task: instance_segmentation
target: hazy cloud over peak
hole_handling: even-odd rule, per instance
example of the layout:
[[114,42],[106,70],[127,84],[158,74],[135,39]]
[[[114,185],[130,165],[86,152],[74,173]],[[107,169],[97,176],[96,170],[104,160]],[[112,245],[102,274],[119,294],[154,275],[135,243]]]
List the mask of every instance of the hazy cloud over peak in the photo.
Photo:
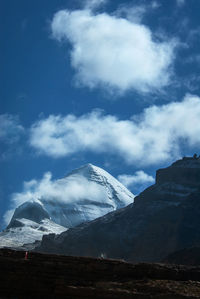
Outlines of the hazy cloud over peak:
[[13,193],[11,197],[11,209],[7,211],[4,216],[4,220],[6,224],[8,224],[13,214],[15,208],[28,201],[32,201],[34,202],[41,199],[47,203],[52,201],[56,204],[61,203],[69,204],[79,202],[83,199],[87,198],[100,203],[106,201],[106,197],[105,190],[99,185],[93,182],[88,180],[82,176],[76,177],[76,180],[71,180],[67,181],[63,179],[57,180],[52,179],[52,175],[51,172],[46,172],[42,178],[37,180],[35,179],[25,182],[24,183],[22,192]]

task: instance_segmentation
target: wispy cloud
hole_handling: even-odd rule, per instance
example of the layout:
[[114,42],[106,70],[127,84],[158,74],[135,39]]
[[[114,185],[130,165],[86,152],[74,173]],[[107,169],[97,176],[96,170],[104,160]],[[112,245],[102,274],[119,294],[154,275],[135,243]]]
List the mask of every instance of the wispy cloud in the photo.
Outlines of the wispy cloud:
[[188,33],[187,35],[187,39],[186,41],[188,48],[192,45],[193,46],[194,44],[199,42],[200,34],[200,26],[196,27],[198,28],[192,29],[187,28]]
[[89,9],[71,11],[65,10],[60,11],[55,14],[51,25],[53,37],[60,41],[68,41],[72,44],[71,57],[71,65],[76,71],[76,83],[86,86],[90,88],[101,87],[121,93],[132,89],[143,93],[158,90],[169,83],[172,72],[172,68],[175,55],[174,50],[177,44],[176,40],[168,40],[161,42],[154,39],[153,34],[150,29],[146,26],[133,21],[137,17],[138,19],[143,12],[142,7],[134,8],[131,12],[132,20],[126,18],[119,17],[105,13],[95,14]]
[[184,5],[185,4],[185,0],[176,0],[177,5],[180,7]]
[[1,114],[0,117],[0,138],[1,146],[0,155],[0,159],[5,159],[12,154],[13,150],[16,154],[17,147],[16,149],[16,145],[19,141],[21,137],[24,132],[25,131],[23,127],[20,123],[18,117],[13,115],[7,114]]
[[23,126],[21,125],[17,116],[15,116],[8,114],[1,114],[0,117],[0,140],[4,142],[11,143],[12,143],[16,142],[19,138],[20,135],[24,130]]
[[124,18],[128,20],[133,23],[142,23],[143,20],[146,15],[152,12],[157,9],[162,5],[156,1],[146,3],[138,4],[137,5],[132,3],[133,2],[125,3],[121,4],[117,9],[114,14],[116,16],[119,18]]
[[84,3],[84,7],[85,9],[89,9],[93,10],[104,4],[108,2],[110,0],[86,0]]
[[[182,80],[182,86],[185,86],[187,89],[188,90],[192,93],[194,93],[199,90],[200,82],[200,75],[193,74],[189,74],[183,79]],[[200,63],[200,60],[199,62],[197,57],[196,64],[199,63]],[[186,63],[188,63],[188,60],[186,60]],[[195,61],[192,62],[195,63]],[[193,61],[189,62],[190,63]]]
[[127,187],[133,186],[139,184],[149,183],[153,183],[154,182],[154,178],[146,173],[142,170],[138,171],[137,171],[132,175],[123,174],[118,176],[118,179]]
[[199,124],[200,114],[200,98],[196,96],[188,95],[180,102],[174,102],[159,106],[152,106],[146,109],[139,115],[133,115],[132,119],[120,120],[116,116],[108,115],[104,115],[100,112],[96,111],[77,117],[75,115],[59,116],[51,115],[47,118],[38,121],[33,124],[30,134],[30,145],[43,154],[56,158],[72,155],[78,152],[82,152],[89,151],[97,153],[106,153],[119,156],[127,163],[131,164],[138,163],[142,165],[155,164],[168,160],[177,158],[181,153],[181,141],[187,142],[188,148],[200,145],[200,128]]
[[141,191],[151,184],[153,184],[155,180],[154,179],[154,178],[146,173],[142,170],[138,171],[137,171],[132,175],[122,174],[118,176],[118,180],[124,185],[128,188],[135,191],[136,189],[139,193]]
[[123,4],[118,7],[119,8],[115,11],[115,15],[120,18],[124,18],[130,21],[131,22],[135,23],[139,23],[141,22],[149,7],[149,6],[143,4],[139,5],[127,5]]
[[153,9],[157,9],[157,8],[161,7],[161,3],[157,1],[152,1],[151,4],[150,4]]

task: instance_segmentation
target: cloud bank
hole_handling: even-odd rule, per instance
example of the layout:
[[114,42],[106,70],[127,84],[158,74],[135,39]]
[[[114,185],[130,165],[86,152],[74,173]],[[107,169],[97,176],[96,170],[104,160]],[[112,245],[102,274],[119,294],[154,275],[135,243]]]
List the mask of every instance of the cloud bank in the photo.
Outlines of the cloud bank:
[[[75,10],[76,11],[61,10],[55,14],[51,26],[53,37],[59,41],[68,41],[71,45],[71,65],[76,71],[76,83],[92,88],[101,86],[109,90],[115,90],[121,93],[131,89],[144,93],[159,89],[168,84],[170,80],[171,73],[174,57],[174,50],[176,43],[174,40],[162,42],[155,39],[150,29],[146,26],[125,18],[119,17],[105,13],[95,14],[89,9]],[[131,15],[138,15],[138,11],[132,12]]]
[[78,117],[71,114],[65,116],[57,115],[51,115],[47,118],[38,121],[33,124],[30,131],[30,145],[43,154],[55,158],[65,157],[80,152],[90,151],[96,153],[106,153],[121,157],[128,164],[136,164],[144,165],[157,164],[161,162],[178,158],[181,153],[181,148],[182,142],[187,143],[188,147],[200,146],[200,127],[199,123],[200,115],[200,98],[197,96],[188,95],[180,102],[173,102],[160,106],[152,106],[146,109],[139,115],[135,115],[131,118],[126,120],[121,120],[112,115],[104,115],[100,112],[96,111]]

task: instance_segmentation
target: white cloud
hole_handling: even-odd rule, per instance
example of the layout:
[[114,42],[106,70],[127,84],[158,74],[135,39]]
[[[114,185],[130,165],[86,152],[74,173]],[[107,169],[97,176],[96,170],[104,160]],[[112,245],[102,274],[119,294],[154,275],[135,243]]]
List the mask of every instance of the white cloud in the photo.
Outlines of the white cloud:
[[[51,24],[53,37],[60,41],[66,40],[70,42],[72,46],[71,55],[71,65],[76,71],[76,82],[91,88],[101,86],[105,87],[108,91],[116,90],[121,93],[131,89],[137,90],[139,92],[147,92],[161,88],[169,83],[174,57],[174,49],[177,43],[174,40],[163,42],[156,41],[150,29],[144,25],[135,23],[125,18],[108,15],[107,13],[95,14],[89,9],[71,11],[63,10],[56,13]],[[138,16],[138,10],[134,14]]]
[[189,149],[195,146],[200,146],[200,98],[197,96],[187,95],[182,102],[174,102],[160,106],[152,106],[144,110],[142,114],[138,115],[134,115],[131,119],[125,120],[119,120],[116,116],[106,115],[96,111],[77,117],[75,115],[59,116],[51,115],[47,118],[34,123],[30,132],[30,145],[37,149],[41,153],[56,158],[67,156],[80,152],[89,151],[97,153],[107,153],[120,156],[125,161],[130,164],[138,163],[142,165],[153,164],[177,158],[181,153],[181,142],[187,143]]
[[75,180],[71,179],[72,180],[59,179],[61,180],[53,180],[51,172],[46,172],[41,180],[37,180],[35,179],[24,183],[22,192],[12,194],[11,201],[11,209],[7,211],[4,217],[4,221],[7,225],[9,223],[14,212],[15,208],[28,201],[36,201],[42,199],[42,203],[47,203],[53,201],[56,205],[56,202],[62,204],[69,204],[73,203],[74,204],[79,201],[79,204],[81,204],[81,199],[90,199],[94,202],[105,202],[107,198],[105,191],[99,184],[99,186],[95,183],[88,180],[82,176],[76,176]]
[[155,181],[155,179],[151,176],[146,173],[142,170],[138,170],[140,171],[137,171],[132,175],[123,174],[118,176],[118,180],[135,194],[138,194],[148,187],[150,185],[154,183]]
[[139,185],[144,185],[154,183],[154,178],[146,173],[142,170],[138,171],[136,171],[135,174],[131,175],[123,174],[118,176],[118,180],[124,185],[128,188],[133,187],[137,187]]

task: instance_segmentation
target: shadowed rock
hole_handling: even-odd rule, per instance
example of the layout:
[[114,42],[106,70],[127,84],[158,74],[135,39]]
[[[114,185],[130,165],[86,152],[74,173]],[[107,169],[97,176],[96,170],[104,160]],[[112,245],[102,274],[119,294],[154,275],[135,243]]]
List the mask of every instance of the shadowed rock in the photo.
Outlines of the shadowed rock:
[[135,265],[121,261],[112,260],[62,256],[33,253],[28,253],[28,259],[25,259],[25,252],[6,250],[0,250],[0,279],[1,283],[0,294],[0,298],[85,298],[90,299],[97,298],[102,299],[107,298],[111,299],[115,298],[156,299],[191,299],[199,298],[200,290],[200,267],[173,266],[160,264],[137,264]]

